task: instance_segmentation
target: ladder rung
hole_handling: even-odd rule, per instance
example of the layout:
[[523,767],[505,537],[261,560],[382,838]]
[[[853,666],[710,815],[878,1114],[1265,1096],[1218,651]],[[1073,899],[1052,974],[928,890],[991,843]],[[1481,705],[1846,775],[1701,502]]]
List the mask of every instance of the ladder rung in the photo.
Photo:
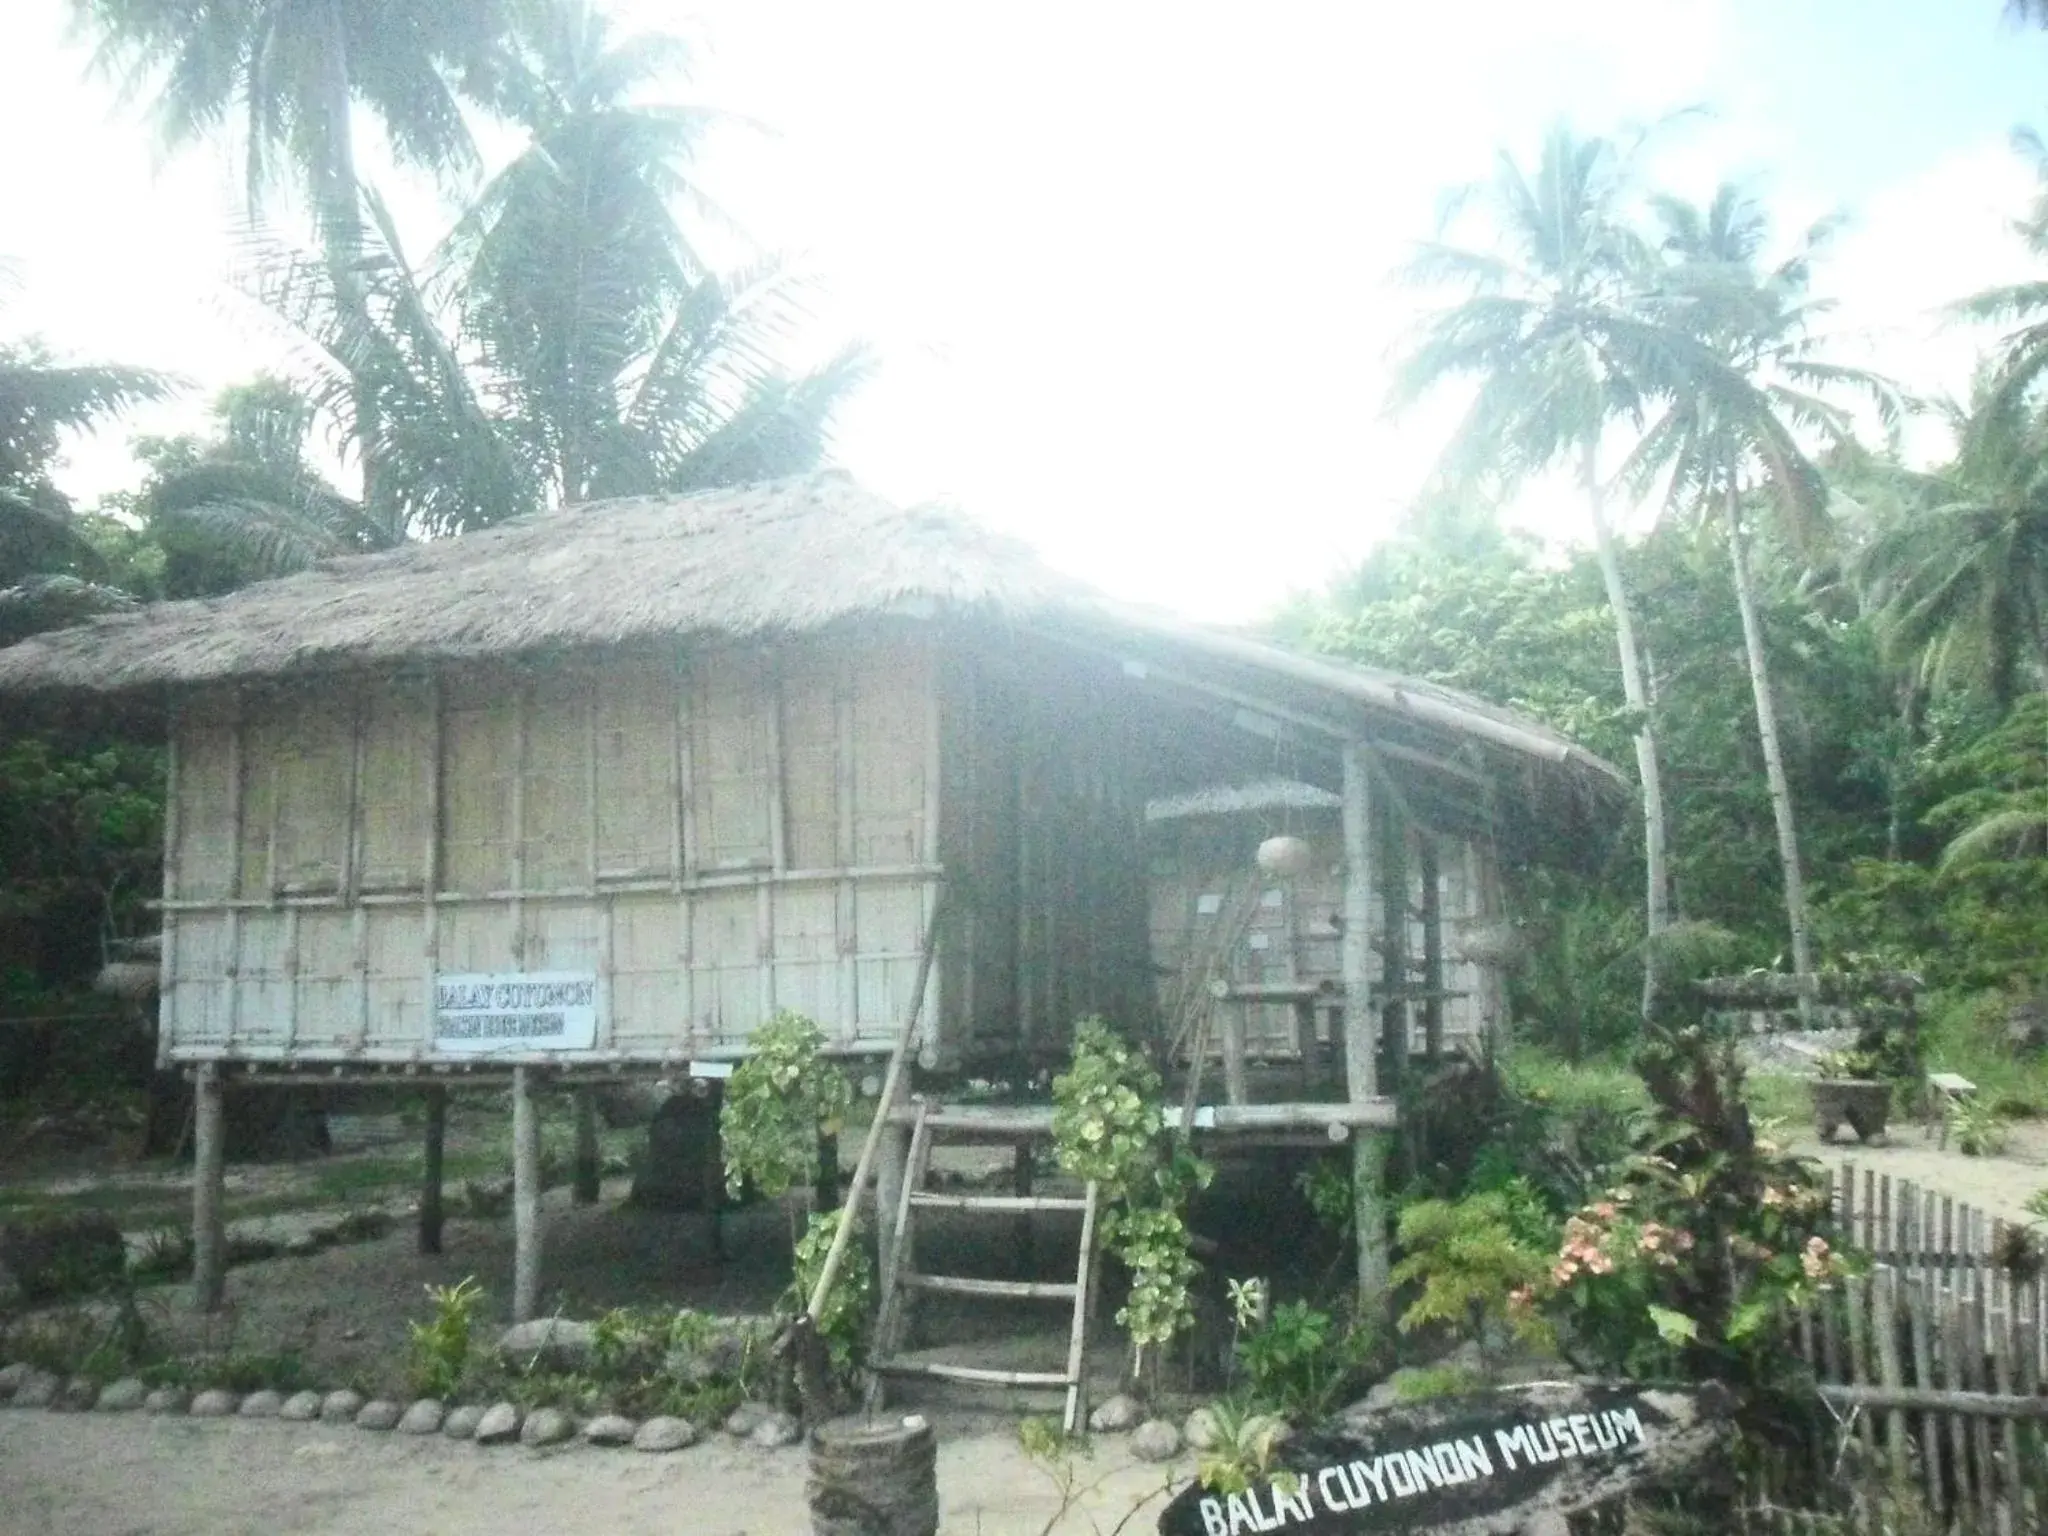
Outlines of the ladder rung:
[[936,1362],[898,1361],[869,1361],[869,1369],[884,1375],[916,1375],[963,1382],[1022,1387],[1044,1387],[1065,1388],[1074,1384],[1064,1373],[1007,1371]]
[[1083,1212],[1088,1206],[1084,1197],[1057,1197],[930,1194],[920,1192],[911,1196],[911,1205],[921,1209],[930,1209],[1003,1213],[1061,1212]]
[[899,1275],[899,1283],[906,1288],[951,1294],[1039,1300],[1074,1299],[1079,1286],[1072,1282],[1035,1282],[924,1274],[905,1271]]

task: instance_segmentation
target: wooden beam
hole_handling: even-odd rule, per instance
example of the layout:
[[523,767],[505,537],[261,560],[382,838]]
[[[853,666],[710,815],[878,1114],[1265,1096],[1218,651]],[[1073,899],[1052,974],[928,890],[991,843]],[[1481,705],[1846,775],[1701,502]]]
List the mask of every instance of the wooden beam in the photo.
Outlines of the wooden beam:
[[1410,921],[1408,843],[1409,819],[1396,793],[1381,796],[1381,862],[1380,866],[1382,989],[1383,1066],[1389,1090],[1398,1097],[1406,1071],[1410,1048],[1411,1002],[1406,994],[1413,984],[1409,971],[1409,925]]
[[444,1158],[448,1089],[437,1084],[427,1088],[422,1095],[425,1117],[422,1172],[418,1218],[418,1252],[427,1255],[439,1255],[443,1250],[443,1216]]
[[208,1061],[200,1066],[195,1081],[193,1204],[193,1280],[195,1309],[206,1314],[219,1310],[223,1302],[226,1248],[223,1208],[225,1121],[225,1089],[219,1064]]
[[[1370,902],[1373,878],[1370,772],[1366,745],[1361,741],[1347,742],[1343,754],[1344,924],[1342,959],[1346,998],[1344,1014],[1347,1093],[1354,1108],[1380,1101],[1377,1068],[1379,1033],[1372,1004]],[[1356,1277],[1361,1307],[1369,1310],[1384,1307],[1390,1263],[1387,1241],[1387,1208],[1384,1184],[1387,1147],[1384,1137],[1361,1133],[1353,1138],[1353,1195],[1357,1262]]]
[[1423,1003],[1426,1056],[1433,1065],[1442,1054],[1444,1015],[1444,964],[1439,850],[1435,837],[1426,835],[1421,839],[1422,919],[1424,934],[1424,956]]
[[512,1319],[515,1323],[532,1320],[539,1309],[542,1237],[540,1201],[541,1194],[540,1135],[538,1108],[533,1098],[532,1068],[515,1067],[511,1086],[515,1241]]

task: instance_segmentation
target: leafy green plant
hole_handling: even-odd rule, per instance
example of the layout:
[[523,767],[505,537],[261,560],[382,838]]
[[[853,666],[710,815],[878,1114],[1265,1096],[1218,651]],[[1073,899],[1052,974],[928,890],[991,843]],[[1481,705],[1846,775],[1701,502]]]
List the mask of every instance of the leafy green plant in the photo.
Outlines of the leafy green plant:
[[1323,1157],[1312,1161],[1297,1174],[1295,1183],[1319,1225],[1334,1238],[1340,1240],[1349,1236],[1355,1219],[1355,1204],[1350,1161],[1347,1157]]
[[719,1120],[728,1191],[737,1198],[749,1183],[770,1199],[783,1197],[793,1186],[814,1181],[818,1173],[820,1135],[836,1131],[852,1101],[852,1089],[843,1071],[820,1056],[825,1037],[815,1022],[786,1009],[761,1025],[748,1039],[749,1056],[736,1066],[726,1082]]
[[1240,1330],[1234,1346],[1235,1363],[1243,1372],[1246,1393],[1253,1405],[1304,1422],[1322,1417],[1345,1389],[1374,1345],[1371,1329],[1354,1324],[1349,1326],[1300,1300],[1273,1307],[1270,1317]]
[[1161,1102],[1163,1084],[1153,1065],[1102,1019],[1088,1018],[1077,1025],[1070,1069],[1054,1079],[1053,1141],[1059,1165],[1071,1176],[1095,1182],[1107,1209],[1101,1220],[1102,1241],[1132,1272],[1131,1290],[1117,1317],[1132,1342],[1134,1373],[1143,1373],[1148,1349],[1165,1344],[1194,1320],[1189,1288],[1198,1271],[1183,1213],[1191,1194],[1208,1183],[1214,1170],[1193,1155],[1184,1138],[1167,1136]]
[[[849,1244],[826,1298],[813,1321],[834,1368],[847,1376],[857,1369],[865,1351],[870,1325],[874,1278],[865,1250],[857,1241]],[[793,1314],[807,1306],[844,1213],[834,1211],[814,1214],[796,1248],[793,1283],[785,1304]]]
[[1288,1435],[1288,1423],[1276,1415],[1229,1401],[1214,1403],[1209,1410],[1212,1433],[1210,1446],[1198,1454],[1197,1477],[1204,1488],[1221,1495],[1243,1494],[1256,1482],[1270,1481],[1292,1495],[1296,1475],[1275,1465],[1276,1454]]
[[1488,1360],[1493,1335],[1504,1330],[1531,1343],[1548,1344],[1548,1331],[1533,1305],[1537,1288],[1550,1264],[1549,1256],[1518,1232],[1516,1208],[1506,1191],[1483,1191],[1456,1201],[1428,1200],[1412,1203],[1401,1212],[1397,1237],[1404,1256],[1389,1276],[1396,1286],[1417,1285],[1421,1288],[1398,1321],[1403,1333],[1436,1325],[1471,1337]]
[[1953,1097],[1946,1103],[1943,1112],[1947,1133],[1964,1156],[1998,1156],[2006,1150],[2009,1137],[2008,1129],[1996,1105],[1973,1097]]
[[428,1321],[408,1324],[408,1381],[415,1396],[443,1399],[454,1397],[462,1385],[470,1364],[474,1325],[486,1295],[476,1278],[468,1277],[454,1285],[425,1287],[433,1312]]

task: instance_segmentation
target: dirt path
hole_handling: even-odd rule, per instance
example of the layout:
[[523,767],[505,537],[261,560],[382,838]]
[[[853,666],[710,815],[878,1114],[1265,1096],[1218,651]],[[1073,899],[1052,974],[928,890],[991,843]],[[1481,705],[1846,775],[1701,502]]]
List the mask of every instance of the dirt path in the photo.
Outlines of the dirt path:
[[[19,1536],[71,1530],[102,1536],[390,1536],[502,1536],[597,1531],[609,1536],[809,1536],[802,1451],[762,1452],[715,1440],[675,1455],[655,1457],[574,1447],[550,1452],[496,1449],[295,1425],[8,1412],[0,1413],[0,1534]],[[986,1430],[941,1439],[939,1478],[944,1536],[1038,1536],[1059,1507],[1046,1474],[1025,1460],[1013,1437]],[[1082,1466],[1084,1483],[1108,1475],[1101,1490],[1054,1528],[1063,1536],[1107,1532],[1163,1480],[1163,1470],[1128,1462],[1111,1441]],[[1125,1530],[1150,1530],[1161,1502],[1156,1498]]]
[[1940,1195],[1973,1205],[1997,1218],[2020,1224],[2032,1220],[2024,1208],[2027,1199],[2048,1185],[2048,1125],[2018,1122],[2007,1126],[2008,1144],[2002,1155],[1968,1158],[1955,1150],[1953,1139],[1945,1151],[1914,1122],[1895,1123],[1889,1141],[1883,1146],[1865,1146],[1846,1139],[1830,1146],[1821,1144],[1809,1130],[1786,1138],[1786,1149],[1839,1167],[1847,1164],[1898,1180],[1909,1180]]

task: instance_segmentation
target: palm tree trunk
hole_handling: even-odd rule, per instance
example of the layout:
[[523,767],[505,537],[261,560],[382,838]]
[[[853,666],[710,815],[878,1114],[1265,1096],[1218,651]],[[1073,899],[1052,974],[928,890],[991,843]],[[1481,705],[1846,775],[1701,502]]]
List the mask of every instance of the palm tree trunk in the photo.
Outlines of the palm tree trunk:
[[[1724,511],[1732,562],[1733,578],[1743,629],[1747,664],[1753,690],[1758,728],[1779,846],[1794,973],[1803,979],[1812,975],[1807,909],[1791,794],[1785,773],[1761,627],[1756,607],[1736,485],[1732,478],[1724,493]],[[1803,984],[1799,998],[1802,1021],[1811,1021],[1811,1000]]]
[[316,188],[318,221],[340,328],[343,359],[351,379],[355,420],[354,429],[362,470],[362,504],[367,520],[387,544],[403,542],[402,516],[390,501],[378,469],[380,418],[369,361],[371,318],[361,271],[362,231],[361,191],[354,160],[351,121],[353,94],[344,30],[330,4],[330,40],[325,83],[329,157]]
[[1631,601],[1624,582],[1597,475],[1597,443],[1589,438],[1582,452],[1581,477],[1595,533],[1597,556],[1615,626],[1625,700],[1638,721],[1634,746],[1643,800],[1646,878],[1646,943],[1641,1007],[1647,1019],[1657,999],[1658,939],[1669,924],[1669,885],[1666,866],[1668,839],[1660,769]]

